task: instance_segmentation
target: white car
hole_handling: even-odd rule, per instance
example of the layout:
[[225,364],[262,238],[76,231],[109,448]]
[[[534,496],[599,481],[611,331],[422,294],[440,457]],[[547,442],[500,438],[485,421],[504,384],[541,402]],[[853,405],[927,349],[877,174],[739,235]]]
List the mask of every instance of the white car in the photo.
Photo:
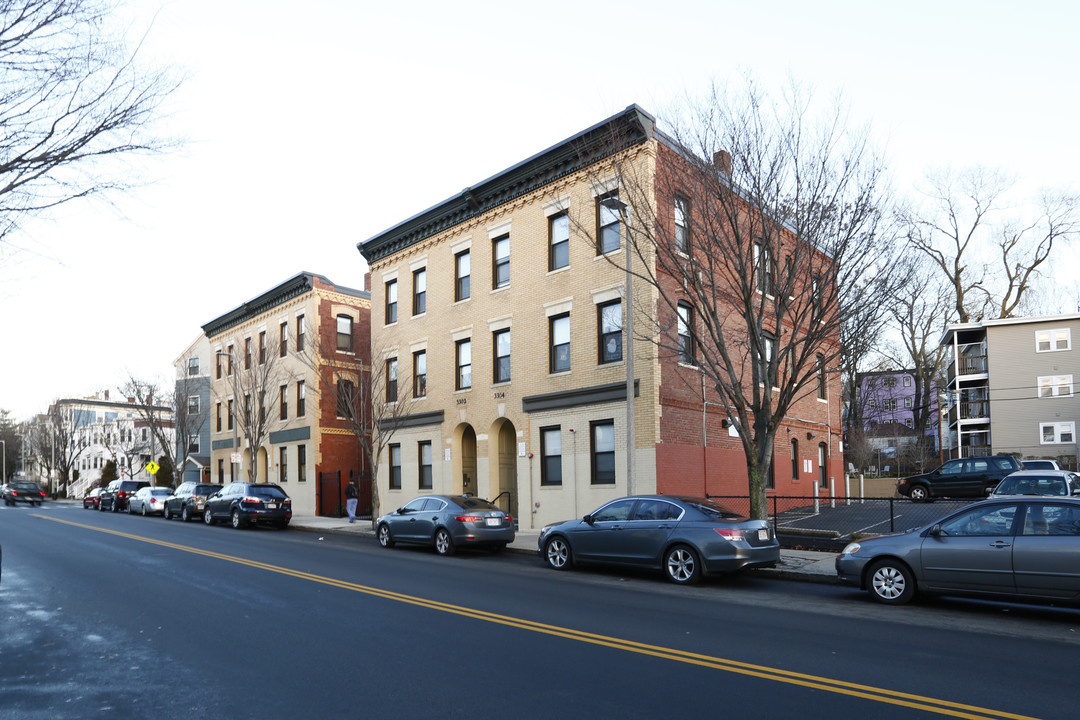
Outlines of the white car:
[[1067,471],[1043,470],[1023,470],[1011,474],[1005,477],[992,492],[990,497],[994,498],[1006,496],[1029,495],[1052,496],[1060,497],[1067,496],[1080,496],[1080,475]]
[[1057,461],[1049,459],[1033,459],[1031,460],[1022,460],[1021,463],[1024,470],[1062,470]]
[[171,490],[166,487],[142,487],[131,498],[129,504],[129,514],[140,514],[144,516],[152,514],[164,515],[165,501],[171,494]]

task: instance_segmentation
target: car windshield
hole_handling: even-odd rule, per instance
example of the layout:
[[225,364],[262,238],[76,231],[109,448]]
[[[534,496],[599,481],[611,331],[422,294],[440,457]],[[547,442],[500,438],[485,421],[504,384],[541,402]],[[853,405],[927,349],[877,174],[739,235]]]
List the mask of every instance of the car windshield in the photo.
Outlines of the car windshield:
[[1065,480],[1059,477],[1037,476],[1008,476],[1002,480],[994,491],[994,495],[1046,495],[1059,496],[1068,495]]
[[458,496],[448,498],[463,509],[474,510],[490,510],[497,511],[500,509],[488,501],[484,499],[474,497]]
[[198,485],[193,489],[192,494],[199,495],[209,495],[217,492],[220,488],[220,486],[209,484],[202,485]]
[[710,519],[737,519],[745,516],[727,507],[708,499],[700,498],[683,498],[683,501],[703,514]]
[[249,493],[257,496],[281,499],[286,499],[287,496],[283,490],[275,486],[251,486],[247,489]]
[[155,496],[167,496],[171,494],[169,488],[153,488],[150,493]]
[[39,492],[40,488],[35,483],[29,482],[13,482],[8,486],[14,490],[24,491]]

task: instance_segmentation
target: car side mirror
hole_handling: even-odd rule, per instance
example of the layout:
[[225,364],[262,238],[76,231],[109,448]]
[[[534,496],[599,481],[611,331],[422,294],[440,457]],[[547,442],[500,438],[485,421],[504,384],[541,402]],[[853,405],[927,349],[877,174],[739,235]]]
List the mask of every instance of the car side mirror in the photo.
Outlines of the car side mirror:
[[594,520],[593,516],[591,514],[587,514],[583,517],[583,521],[590,525],[593,525],[595,521]]
[[941,524],[935,524],[929,529],[928,535],[932,537],[940,538],[942,534]]
[[395,513],[400,515],[402,514],[406,514],[408,511],[403,507],[399,507],[395,512]]

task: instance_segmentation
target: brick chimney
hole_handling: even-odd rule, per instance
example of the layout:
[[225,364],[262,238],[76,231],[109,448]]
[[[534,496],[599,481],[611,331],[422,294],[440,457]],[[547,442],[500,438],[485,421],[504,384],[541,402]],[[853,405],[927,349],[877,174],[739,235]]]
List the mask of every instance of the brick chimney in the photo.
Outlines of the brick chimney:
[[732,164],[732,158],[730,153],[725,150],[719,150],[714,153],[713,162],[714,166],[721,172],[728,176],[731,176]]

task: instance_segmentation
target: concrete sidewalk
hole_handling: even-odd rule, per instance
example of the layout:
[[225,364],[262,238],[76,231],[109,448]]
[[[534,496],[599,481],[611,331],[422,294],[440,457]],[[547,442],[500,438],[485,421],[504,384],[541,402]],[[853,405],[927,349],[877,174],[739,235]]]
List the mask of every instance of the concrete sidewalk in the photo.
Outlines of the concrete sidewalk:
[[[769,577],[807,582],[836,583],[837,577],[834,564],[836,553],[782,549],[780,563],[774,568],[753,569],[746,572]],[[374,532],[368,519],[359,519],[350,525],[347,518],[313,517],[294,517],[291,522],[291,528],[303,531],[374,537]],[[539,533],[527,531],[518,533],[513,543],[507,547],[507,551],[526,554],[537,555]]]

